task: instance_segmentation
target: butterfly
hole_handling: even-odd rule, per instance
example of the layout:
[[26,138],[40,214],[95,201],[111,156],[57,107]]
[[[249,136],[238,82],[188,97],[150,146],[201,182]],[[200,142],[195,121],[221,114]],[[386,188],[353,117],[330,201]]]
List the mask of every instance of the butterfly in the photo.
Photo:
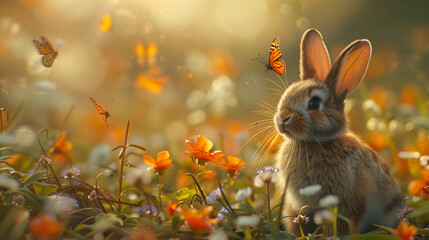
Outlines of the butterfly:
[[163,86],[169,82],[169,78],[166,76],[162,76],[160,72],[160,68],[155,66],[150,68],[146,71],[138,74],[136,78],[135,85],[138,88],[143,88],[154,94],[158,94],[162,92],[163,88]]
[[108,126],[108,119],[110,116],[109,112],[104,110],[91,96],[90,99],[94,104],[98,111],[101,116],[102,114],[103,120],[105,121],[107,128]]
[[101,23],[99,26],[99,29],[102,31],[111,31],[112,29],[112,20],[110,14],[107,13],[103,15]]
[[279,46],[279,38],[275,37],[271,45],[268,63],[265,63],[267,70],[272,70],[278,74],[282,76],[285,72],[286,64],[280,59],[282,56]]
[[39,41],[34,39],[33,42],[37,48],[39,54],[43,55],[42,59],[41,60],[43,65],[50,68],[51,67],[52,67],[54,61],[58,55],[58,52],[54,50],[50,42],[43,36],[41,36],[41,38],[42,42]]
[[137,64],[142,67],[143,66],[147,65],[152,66],[156,64],[156,57],[158,53],[158,48],[156,43],[152,41],[149,44],[145,49],[145,47],[141,41],[136,41],[134,50]]

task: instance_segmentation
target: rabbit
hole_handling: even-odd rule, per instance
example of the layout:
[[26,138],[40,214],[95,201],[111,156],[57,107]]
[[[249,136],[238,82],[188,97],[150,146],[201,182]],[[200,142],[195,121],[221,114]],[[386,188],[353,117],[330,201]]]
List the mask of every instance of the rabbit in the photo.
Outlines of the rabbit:
[[[328,195],[339,196],[338,213],[351,220],[352,230],[345,221],[338,220],[338,233],[342,235],[368,232],[374,228],[372,224],[377,224],[389,227],[396,227],[399,221],[397,215],[404,203],[404,197],[390,173],[389,167],[379,155],[364,143],[353,133],[348,129],[344,106],[346,95],[356,89],[364,76],[370,60],[372,47],[369,41],[365,39],[354,41],[343,50],[332,66],[327,50],[320,33],[314,29],[309,29],[304,33],[301,41],[300,60],[300,80],[290,85],[283,94],[278,104],[274,119],[275,128],[284,139],[276,155],[276,167],[280,169],[279,174],[278,187],[283,193],[283,223],[287,231],[300,236],[299,225],[291,221],[300,213],[300,208],[311,203],[311,197],[300,195],[299,190],[307,186],[317,184],[321,185],[321,190],[313,196],[316,204],[322,198]],[[318,226],[311,220],[309,224],[302,224],[304,234],[313,233]],[[303,209],[301,213],[312,218],[316,210],[309,207]]]

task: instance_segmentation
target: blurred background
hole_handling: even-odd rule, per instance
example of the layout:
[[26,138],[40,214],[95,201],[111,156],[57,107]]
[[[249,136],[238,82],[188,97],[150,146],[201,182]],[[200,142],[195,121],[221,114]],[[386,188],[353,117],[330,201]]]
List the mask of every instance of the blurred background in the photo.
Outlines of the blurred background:
[[[14,145],[20,151],[33,156],[36,161],[40,156],[36,135],[40,129],[49,128],[49,139],[54,141],[57,131],[67,130],[67,139],[74,145],[67,157],[78,165],[95,158],[101,158],[123,141],[127,119],[131,121],[129,142],[146,147],[151,156],[162,150],[169,150],[174,162],[185,158],[185,141],[203,135],[215,142],[214,150],[221,149],[229,155],[237,155],[247,162],[260,160],[253,154],[264,140],[267,130],[260,128],[249,129],[252,123],[269,118],[254,113],[268,105],[275,106],[279,98],[279,85],[298,79],[300,38],[306,29],[315,28],[321,31],[333,61],[346,45],[358,38],[368,38],[373,46],[373,56],[363,84],[349,97],[348,106],[352,129],[357,132],[374,148],[381,151],[389,147],[388,158],[393,159],[389,138],[397,139],[397,149],[406,148],[429,152],[428,128],[429,20],[428,16],[429,2],[425,0],[406,1],[298,0],[221,0],[215,1],[181,0],[148,1],[142,0],[1,0],[0,6],[0,107],[8,112],[9,120],[4,111],[2,117],[4,132],[0,138],[0,146]],[[271,42],[275,36],[279,36],[283,59],[286,63],[286,75],[279,77],[273,72],[266,72],[264,64],[251,60],[259,57],[267,61]],[[41,57],[33,43],[33,39],[39,39],[44,35],[59,54],[50,69],[42,65]],[[108,128],[88,97],[94,98],[111,115]],[[427,142],[417,143],[418,136]]]

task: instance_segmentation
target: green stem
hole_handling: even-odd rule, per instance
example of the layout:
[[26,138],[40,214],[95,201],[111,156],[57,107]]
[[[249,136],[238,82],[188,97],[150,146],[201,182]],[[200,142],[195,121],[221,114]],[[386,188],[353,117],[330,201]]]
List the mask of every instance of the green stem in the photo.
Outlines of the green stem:
[[162,207],[161,192],[162,176],[164,175],[160,174],[158,189],[159,203],[159,207],[156,215],[156,219],[157,219],[160,213]]
[[271,223],[271,213],[270,198],[270,184],[271,183],[267,182],[267,198],[268,214],[269,220]]
[[130,120],[128,120],[126,130],[124,144],[122,150],[123,150],[122,153],[121,164],[119,180],[118,195],[118,211],[120,214],[121,210],[121,201],[120,199],[122,190],[123,172],[124,165],[125,161],[126,150],[127,148],[128,134],[129,130]]
[[300,223],[299,222],[299,227],[302,237],[305,238],[304,232],[303,232],[302,228],[302,224]]
[[334,237],[337,238],[337,219],[338,209],[336,205],[333,209],[334,216],[333,223]]
[[49,168],[53,174],[58,186],[60,187],[58,188],[62,188],[62,186],[53,168],[52,169],[52,165],[49,163],[47,164]]
[[191,173],[186,173],[186,175],[191,176],[194,181],[194,183],[195,183],[197,187],[200,192],[200,193],[203,198],[205,205],[207,205],[206,198],[206,196],[203,191],[196,179]]
[[237,217],[237,215],[232,207],[229,202],[223,191],[223,190],[220,180],[218,176],[216,176],[216,177],[218,181],[219,188],[221,192],[221,194],[224,200],[228,206],[230,210],[230,211],[233,215]]

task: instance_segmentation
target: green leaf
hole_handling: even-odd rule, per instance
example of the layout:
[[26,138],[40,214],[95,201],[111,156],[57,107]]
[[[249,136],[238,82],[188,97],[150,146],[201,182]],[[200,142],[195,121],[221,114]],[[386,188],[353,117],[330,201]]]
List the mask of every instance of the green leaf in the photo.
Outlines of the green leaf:
[[[0,169],[0,173],[7,172],[8,173],[10,173],[15,170],[11,167],[4,167]],[[1,161],[0,163],[2,163]]]
[[190,189],[186,187],[179,190],[175,193],[175,198],[180,201],[183,200],[187,199],[191,197],[196,194],[196,190],[194,189]]
[[281,239],[280,234],[279,236],[279,231],[275,229],[270,221],[267,221],[266,226],[271,234],[270,234],[272,239],[278,240]]
[[418,207],[417,205],[414,210],[413,210],[411,214],[411,218],[414,218],[424,216],[428,216],[429,214],[429,201],[426,201],[418,203]]
[[116,216],[118,215],[109,213],[110,214],[99,213],[101,214],[97,215],[95,224],[92,225],[93,232],[98,233],[102,233],[109,229],[110,228],[112,228],[118,225],[121,226],[123,226],[123,222],[121,218],[120,218]]
[[26,178],[22,183],[21,189],[23,189],[30,185],[33,182],[37,180],[43,176],[44,175],[46,175],[46,171],[42,171],[44,172],[35,173],[32,175]]
[[38,182],[33,182],[32,184],[37,195],[47,196],[52,193],[56,191],[58,188],[58,186],[54,184],[50,184]]
[[183,223],[183,220],[181,219],[179,214],[175,213],[174,213],[171,221],[172,221],[171,225],[171,229],[174,231],[178,231],[180,227]]
[[377,233],[366,233],[368,234],[363,234],[355,236],[354,240],[355,239],[361,240],[359,239],[366,240],[370,239],[373,240],[395,240],[399,239],[395,236],[383,234]]
[[27,175],[28,176],[26,173],[24,173],[17,171],[14,170],[10,172],[11,175],[17,179],[23,179],[23,177]]
[[3,152],[6,151],[10,152],[10,154],[13,154],[14,153],[13,148],[14,147],[2,147],[4,148],[0,148],[0,155],[3,156]]
[[0,225],[0,239],[21,239],[24,233],[27,228],[28,217],[29,215],[29,211],[22,207],[9,205],[0,207],[0,218],[2,221]]
[[10,159],[12,159],[12,157],[8,156],[4,156],[0,157],[0,163],[6,164],[10,166],[11,168],[12,166],[5,160]]
[[393,234],[394,234],[394,230],[390,228],[383,226],[375,224],[372,224],[375,226],[383,230],[388,233]]
[[429,229],[418,229],[418,234],[421,234],[425,236],[429,236]]

